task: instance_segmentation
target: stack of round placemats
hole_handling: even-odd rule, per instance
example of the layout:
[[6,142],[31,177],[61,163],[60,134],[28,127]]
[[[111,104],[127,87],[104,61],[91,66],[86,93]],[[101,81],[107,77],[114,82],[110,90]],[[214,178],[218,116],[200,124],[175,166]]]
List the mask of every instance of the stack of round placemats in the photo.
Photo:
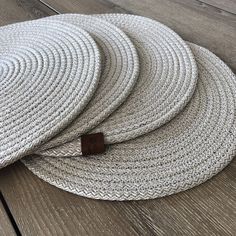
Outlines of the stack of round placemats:
[[[121,28],[132,40],[136,47],[139,54],[140,62],[140,74],[136,85],[133,91],[120,108],[91,132],[103,132],[105,136],[105,140],[107,144],[122,142],[139,136],[147,133],[159,127],[167,122],[175,116],[186,104],[190,99],[194,91],[197,79],[197,74],[196,63],[192,53],[184,41],[175,33],[167,27],[155,21],[138,16],[124,15],[100,15],[99,18],[103,18]],[[67,132],[64,136],[64,140],[65,144],[42,152],[37,152],[38,154],[50,156],[76,156],[81,155],[81,146],[80,139],[74,135],[75,140],[68,142],[74,133],[76,135],[76,128],[70,133]]]
[[103,68],[98,89],[94,94],[93,98],[81,115],[76,118],[68,127],[51,140],[39,148],[42,150],[62,144],[72,140],[89,131],[100,123],[112,113],[121,103],[125,101],[133,88],[137,80],[139,69],[139,62],[136,50],[129,38],[118,28],[106,21],[89,16],[83,15],[59,15],[48,18],[51,20],[68,22],[87,30],[95,40],[100,47],[103,56],[102,61]]
[[[115,200],[130,200],[156,198],[182,191],[202,183],[223,169],[234,158],[236,147],[236,96],[234,92],[236,88],[235,75],[220,59],[204,48],[185,42],[172,30],[160,23],[144,17],[120,14],[92,15],[66,14],[0,27],[0,86],[1,90],[0,121],[0,167],[4,167],[14,161],[27,155],[22,161],[33,173],[48,182],[60,188],[79,195],[98,199]],[[105,138],[106,152],[95,155],[83,156],[84,138],[90,137],[85,145],[102,146],[101,136]]]

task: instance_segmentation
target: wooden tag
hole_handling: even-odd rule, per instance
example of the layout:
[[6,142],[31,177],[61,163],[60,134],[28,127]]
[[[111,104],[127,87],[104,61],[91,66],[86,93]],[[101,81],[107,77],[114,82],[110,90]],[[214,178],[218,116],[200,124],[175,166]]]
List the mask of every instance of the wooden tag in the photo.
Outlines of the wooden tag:
[[81,137],[81,143],[82,155],[86,155],[85,156],[89,155],[93,155],[100,154],[104,152],[105,152],[104,136],[103,133],[93,133],[95,134],[91,134],[83,135]]

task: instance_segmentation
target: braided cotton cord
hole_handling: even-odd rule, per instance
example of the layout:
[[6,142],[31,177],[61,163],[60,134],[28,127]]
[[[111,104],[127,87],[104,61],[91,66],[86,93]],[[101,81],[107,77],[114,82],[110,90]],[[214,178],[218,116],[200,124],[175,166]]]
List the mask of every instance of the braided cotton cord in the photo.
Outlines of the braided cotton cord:
[[37,21],[31,21],[5,26],[0,28],[0,136],[0,168],[18,159],[32,151],[38,146],[52,137],[60,131],[72,121],[81,112],[92,96],[97,86],[101,68],[99,51],[94,41],[86,31],[67,23],[48,21],[43,22]]
[[86,107],[82,114],[75,119],[69,126],[54,138],[42,146],[37,152],[38,153],[43,150],[65,143],[74,139],[89,131],[100,123],[112,113],[126,98],[130,93],[134,86],[137,80],[139,68],[138,56],[135,48],[128,37],[123,32],[113,25],[101,19],[99,19],[87,15],[71,14],[63,14],[42,19],[58,20],[71,23],[84,29],[91,34],[100,47],[104,57],[103,60],[103,66],[102,75],[99,84],[99,86],[90,102]]
[[46,181],[62,189],[82,196],[99,199],[114,200],[132,200],[156,198],[176,193],[199,185],[219,172],[232,160],[236,153],[236,121],[235,117],[236,107],[236,77],[232,72],[222,61],[209,51],[196,45],[191,44],[191,48],[196,58],[199,71],[199,81],[192,99],[183,111],[168,123],[152,132],[135,139],[119,144],[110,145],[107,154],[90,157],[67,157],[62,158],[35,156],[23,159],[24,164],[35,174]]
[[[137,49],[140,59],[140,73],[137,84],[128,99],[107,119],[95,128],[91,133],[102,132],[104,133],[106,144],[122,142],[145,134],[161,126],[169,121],[181,111],[191,98],[196,86],[197,78],[197,69],[195,60],[191,51],[185,42],[173,31],[159,22],[146,18],[138,16],[119,14],[107,14],[103,15],[95,15],[119,27],[131,38]],[[80,138],[76,139],[55,148],[38,153],[41,155],[56,156],[76,156],[81,155]]]

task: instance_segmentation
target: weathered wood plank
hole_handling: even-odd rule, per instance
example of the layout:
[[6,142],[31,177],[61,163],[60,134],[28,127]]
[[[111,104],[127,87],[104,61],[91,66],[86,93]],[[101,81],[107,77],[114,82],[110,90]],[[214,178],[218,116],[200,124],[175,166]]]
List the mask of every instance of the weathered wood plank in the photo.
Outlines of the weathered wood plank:
[[85,0],[87,1],[81,0],[71,0],[67,1],[61,0],[43,0],[41,1],[53,8],[57,11],[61,13],[75,13],[73,12],[84,14],[92,14],[107,13],[120,12],[124,12],[125,10],[109,1],[103,0]]
[[201,2],[211,5],[223,10],[227,11],[231,13],[236,14],[236,1],[234,0],[201,0]]
[[55,14],[55,12],[50,9],[43,4],[36,0],[29,0],[31,1],[25,0],[1,0],[0,3],[0,26],[16,22],[23,21],[31,19],[39,18],[53,14]]
[[0,200],[0,235],[3,236],[11,236],[16,235],[14,230],[7,215],[1,202]]
[[197,0],[147,0],[143,1],[125,0],[109,0],[133,13],[153,18],[165,24],[174,30],[186,40],[196,43],[209,49],[219,56],[223,60],[236,72],[236,15],[231,14],[223,11],[220,11],[214,7],[209,6]]
[[236,180],[236,160],[223,171],[223,172],[204,184],[191,190],[168,197],[148,201],[112,202],[86,199],[66,192],[47,184],[32,174],[22,164],[17,163],[0,171],[0,187],[4,193],[12,212],[15,217],[23,235],[98,235],[232,235],[236,230]]

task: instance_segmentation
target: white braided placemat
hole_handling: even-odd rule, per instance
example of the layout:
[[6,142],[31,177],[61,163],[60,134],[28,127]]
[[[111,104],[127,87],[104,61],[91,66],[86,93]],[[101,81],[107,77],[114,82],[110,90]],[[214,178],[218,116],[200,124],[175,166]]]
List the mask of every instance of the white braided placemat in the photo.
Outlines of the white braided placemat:
[[202,183],[223,169],[233,158],[236,153],[236,77],[232,72],[222,61],[209,51],[196,45],[191,45],[192,49],[197,61],[199,72],[199,81],[193,97],[184,110],[167,124],[148,134],[123,143],[110,145],[107,154],[90,157],[75,157],[63,158],[32,156],[23,160],[27,167],[35,174],[51,184],[70,192],[86,197],[110,200],[131,200],[155,198],[176,193],[193,187]]
[[[159,127],[169,121],[181,111],[190,99],[195,89],[197,78],[197,69],[195,61],[191,51],[185,42],[173,31],[159,22],[139,16],[119,14],[107,14],[98,16],[119,27],[131,38],[137,49],[140,59],[140,73],[137,84],[128,99],[107,119],[90,133],[103,132],[106,144],[116,143],[131,139],[149,132]],[[52,149],[46,150],[40,153],[41,155],[56,156],[76,156],[81,155],[81,149],[80,138],[73,141]]]
[[100,73],[100,54],[95,42],[87,32],[73,25],[61,22],[55,22],[48,20],[44,22],[36,21],[31,21],[5,26],[0,28],[0,132],[0,168],[16,160],[32,151],[39,145],[55,135],[71,122],[82,110],[89,101],[97,86]]
[[82,114],[78,117],[62,132],[41,147],[40,150],[42,150],[59,145],[74,139],[89,131],[100,123],[112,113],[126,98],[130,93],[134,86],[137,80],[139,66],[137,53],[135,48],[128,37],[120,30],[111,24],[101,19],[100,19],[86,15],[72,14],[63,14],[59,15],[53,16],[42,19],[59,20],[66,22],[72,23],[86,30],[95,40],[101,49],[103,57],[103,66],[101,79],[100,79],[98,88],[89,104],[87,105]]

